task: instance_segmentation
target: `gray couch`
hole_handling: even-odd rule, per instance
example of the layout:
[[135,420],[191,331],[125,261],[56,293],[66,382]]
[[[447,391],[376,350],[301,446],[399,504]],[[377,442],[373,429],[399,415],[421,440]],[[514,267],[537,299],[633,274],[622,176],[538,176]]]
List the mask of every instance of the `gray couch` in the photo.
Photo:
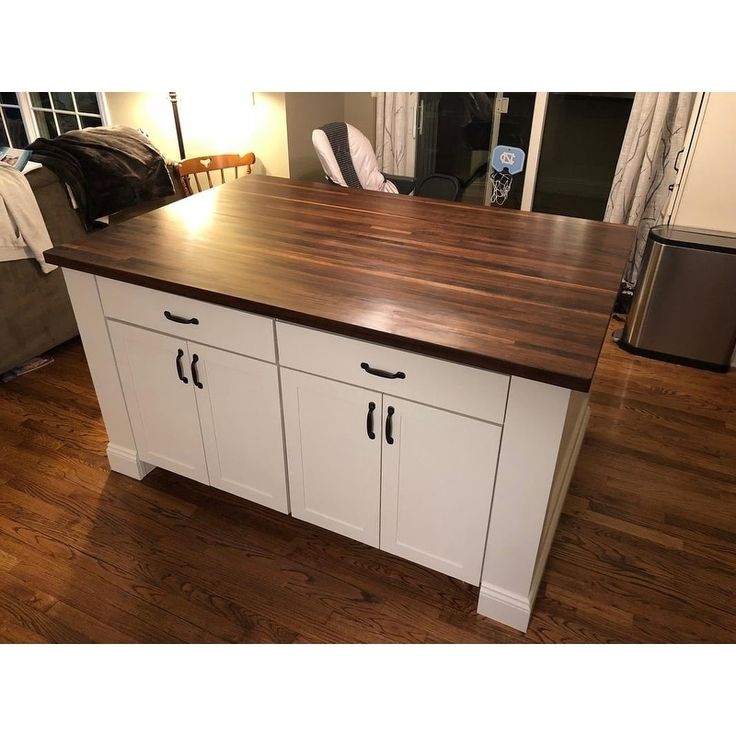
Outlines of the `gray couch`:
[[[0,374],[78,335],[78,331],[61,270],[57,269],[44,275],[35,259],[0,262]],[[86,234],[80,218],[70,204],[65,187],[49,169],[44,167],[30,172],[27,176],[37,200],[52,242],[58,244],[75,241]],[[173,201],[181,196],[180,188],[175,195],[120,212],[110,218],[111,223],[125,220]],[[178,184],[177,178],[172,175],[172,179]]]

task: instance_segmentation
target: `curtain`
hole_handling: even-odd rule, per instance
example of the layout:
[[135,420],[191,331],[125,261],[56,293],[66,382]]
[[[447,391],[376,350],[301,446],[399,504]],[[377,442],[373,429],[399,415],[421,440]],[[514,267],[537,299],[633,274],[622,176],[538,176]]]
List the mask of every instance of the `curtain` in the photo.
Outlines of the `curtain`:
[[645,244],[651,227],[662,223],[671,192],[670,187],[675,181],[677,173],[676,165],[685,146],[685,136],[696,96],[696,93],[636,93],[614,176],[604,219],[609,222],[629,224],[637,228],[637,236],[624,273],[624,281],[633,286],[637,281]]
[[414,176],[413,134],[414,110],[416,103],[416,93],[377,93],[376,116],[376,152],[379,169],[384,173],[408,176]]

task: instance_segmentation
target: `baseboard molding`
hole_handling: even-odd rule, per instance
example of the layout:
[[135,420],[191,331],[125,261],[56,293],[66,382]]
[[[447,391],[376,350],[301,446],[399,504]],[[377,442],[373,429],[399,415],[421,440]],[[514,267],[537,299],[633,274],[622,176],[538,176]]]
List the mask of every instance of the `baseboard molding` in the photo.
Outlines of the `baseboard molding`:
[[483,582],[480,587],[477,612],[482,615],[520,631],[526,632],[531,615],[531,603],[529,599],[517,595],[508,591]]
[[140,460],[136,451],[134,450],[109,443],[107,447],[107,456],[112,470],[136,479],[140,480],[148,474],[155,466],[151,465]]

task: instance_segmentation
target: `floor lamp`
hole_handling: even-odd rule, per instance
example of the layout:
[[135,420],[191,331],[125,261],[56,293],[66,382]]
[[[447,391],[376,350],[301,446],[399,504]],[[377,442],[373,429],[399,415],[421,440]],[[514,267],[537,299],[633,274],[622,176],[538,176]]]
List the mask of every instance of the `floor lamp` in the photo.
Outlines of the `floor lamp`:
[[178,108],[177,93],[175,92],[169,92],[169,96],[172,106],[176,131],[178,145],[181,161],[186,158]]

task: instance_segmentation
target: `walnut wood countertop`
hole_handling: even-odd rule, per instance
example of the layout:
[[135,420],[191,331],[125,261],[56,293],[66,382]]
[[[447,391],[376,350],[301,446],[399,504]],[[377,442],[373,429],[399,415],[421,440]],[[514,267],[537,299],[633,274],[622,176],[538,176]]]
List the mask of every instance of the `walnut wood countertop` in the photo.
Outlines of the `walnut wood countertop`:
[[252,175],[202,193],[48,251],[45,256],[50,263],[462,363],[587,392],[596,365],[625,262],[634,239],[634,228],[585,220],[346,189],[329,185]]

